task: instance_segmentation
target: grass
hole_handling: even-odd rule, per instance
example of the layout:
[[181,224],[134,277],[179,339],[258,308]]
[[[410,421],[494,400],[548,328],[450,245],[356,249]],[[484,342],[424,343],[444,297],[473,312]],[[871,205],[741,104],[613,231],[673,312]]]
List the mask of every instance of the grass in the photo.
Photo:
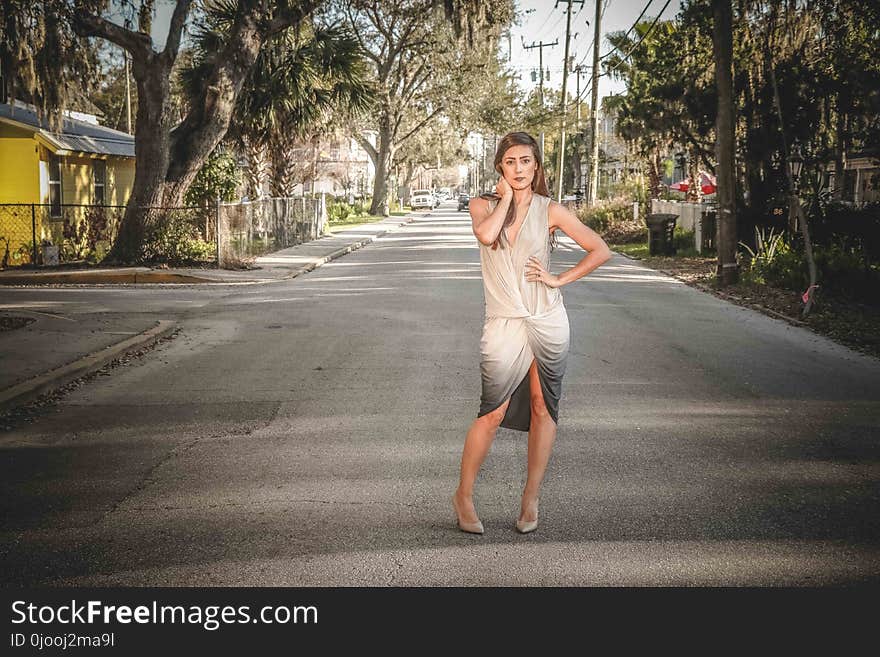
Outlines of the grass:
[[[354,226],[383,221],[385,217],[378,215],[372,215],[368,214],[362,215],[353,215],[353,214],[340,221],[336,221],[328,222],[326,230],[330,233],[337,232]],[[389,216],[401,217],[411,213],[408,211],[392,211]]]
[[648,243],[635,243],[633,244],[609,244],[609,248],[614,251],[636,258],[643,258],[648,256]]
[[683,258],[692,257],[701,258],[706,256],[697,253],[694,247],[690,247],[686,248],[678,247],[675,256],[649,256],[649,246],[647,242],[636,242],[638,243],[616,244],[609,244],[609,248],[614,251],[636,258],[642,259],[647,258]]

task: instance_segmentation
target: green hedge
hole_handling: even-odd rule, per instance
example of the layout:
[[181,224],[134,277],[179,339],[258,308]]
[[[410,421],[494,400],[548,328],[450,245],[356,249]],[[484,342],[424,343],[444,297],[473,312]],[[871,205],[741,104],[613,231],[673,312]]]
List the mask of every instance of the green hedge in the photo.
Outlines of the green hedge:
[[[608,243],[623,244],[627,243],[646,242],[648,233],[646,225],[641,221],[633,221],[633,201],[625,198],[620,198],[609,201],[603,201],[591,207],[584,205],[576,209],[575,213],[582,222],[596,232]],[[640,217],[644,216],[640,207]]]
[[[865,270],[863,253],[850,245],[850,241],[843,239],[833,239],[830,245],[813,244],[813,253],[817,271],[817,280],[823,293],[859,301],[879,302],[880,270],[875,266]],[[767,249],[757,251],[754,256],[745,250],[741,255],[743,264],[742,273],[745,280],[758,284],[764,284],[801,293],[805,290],[809,282],[809,270],[801,240],[793,245],[783,237],[779,242],[774,252],[770,254]]]

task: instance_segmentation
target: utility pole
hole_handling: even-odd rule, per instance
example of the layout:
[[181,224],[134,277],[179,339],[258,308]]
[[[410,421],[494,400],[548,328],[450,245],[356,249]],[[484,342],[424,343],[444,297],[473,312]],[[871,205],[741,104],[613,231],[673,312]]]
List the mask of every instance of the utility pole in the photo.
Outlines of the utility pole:
[[[555,7],[556,9],[561,1],[565,1],[567,5],[567,16],[565,46],[564,51],[563,74],[561,98],[561,106],[560,110],[561,114],[560,137],[559,153],[557,173],[558,183],[558,191],[557,196],[560,204],[562,200],[563,182],[563,173],[565,149],[566,109],[567,77],[569,61],[570,29],[571,25],[571,14],[572,6],[576,1],[583,5],[583,0],[557,0]],[[601,0],[597,0],[598,5]]]
[[581,85],[580,87],[581,76],[584,72],[586,70],[583,64],[578,64],[573,70],[577,77],[576,90],[577,113],[576,118],[576,131],[580,133],[581,121]]
[[[581,135],[581,124],[582,120],[581,111],[581,75],[586,69],[582,64],[578,64],[574,69],[576,76],[576,125],[575,132]],[[578,177],[576,181],[576,185],[577,189],[581,195],[583,194],[584,184],[583,160],[582,160],[578,145],[576,157]]]
[[596,202],[598,187],[598,166],[599,162],[598,127],[599,114],[598,110],[599,98],[599,73],[601,34],[601,0],[596,0],[593,52],[593,73],[591,99],[591,149],[589,167],[590,180],[588,185],[586,202],[588,206],[592,205]]
[[[539,99],[542,110],[544,105],[543,84],[544,77],[543,60],[543,47],[555,47],[558,43],[558,38],[551,43],[542,41],[537,43],[533,42],[531,46],[526,46],[523,38],[523,48],[527,50],[537,48],[539,49]],[[544,157],[545,136],[543,130],[540,134],[540,148],[542,161]]]

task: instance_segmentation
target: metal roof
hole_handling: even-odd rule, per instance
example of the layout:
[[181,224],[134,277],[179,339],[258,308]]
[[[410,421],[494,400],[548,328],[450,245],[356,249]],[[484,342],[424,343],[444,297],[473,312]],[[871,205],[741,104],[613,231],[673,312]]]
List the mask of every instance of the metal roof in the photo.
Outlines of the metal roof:
[[33,107],[18,103],[13,105],[0,102],[0,119],[22,126],[31,128],[57,150],[65,150],[111,156],[135,158],[134,136],[103,126],[97,125],[65,116],[63,120],[61,133],[50,131],[48,120],[39,116]]

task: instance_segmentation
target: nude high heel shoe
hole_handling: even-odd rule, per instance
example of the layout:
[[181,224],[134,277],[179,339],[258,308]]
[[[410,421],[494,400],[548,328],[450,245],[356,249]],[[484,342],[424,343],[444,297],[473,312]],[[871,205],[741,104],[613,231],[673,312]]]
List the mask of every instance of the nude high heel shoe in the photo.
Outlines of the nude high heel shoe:
[[517,519],[516,524],[515,522],[516,529],[519,533],[526,534],[532,532],[536,530],[538,526],[538,519],[536,513],[536,518],[532,521],[528,521],[521,519]]
[[464,532],[476,534],[484,534],[484,528],[482,522],[478,520],[475,522],[462,522],[460,516],[455,497],[453,497],[452,502],[456,515],[456,521],[459,529]]

